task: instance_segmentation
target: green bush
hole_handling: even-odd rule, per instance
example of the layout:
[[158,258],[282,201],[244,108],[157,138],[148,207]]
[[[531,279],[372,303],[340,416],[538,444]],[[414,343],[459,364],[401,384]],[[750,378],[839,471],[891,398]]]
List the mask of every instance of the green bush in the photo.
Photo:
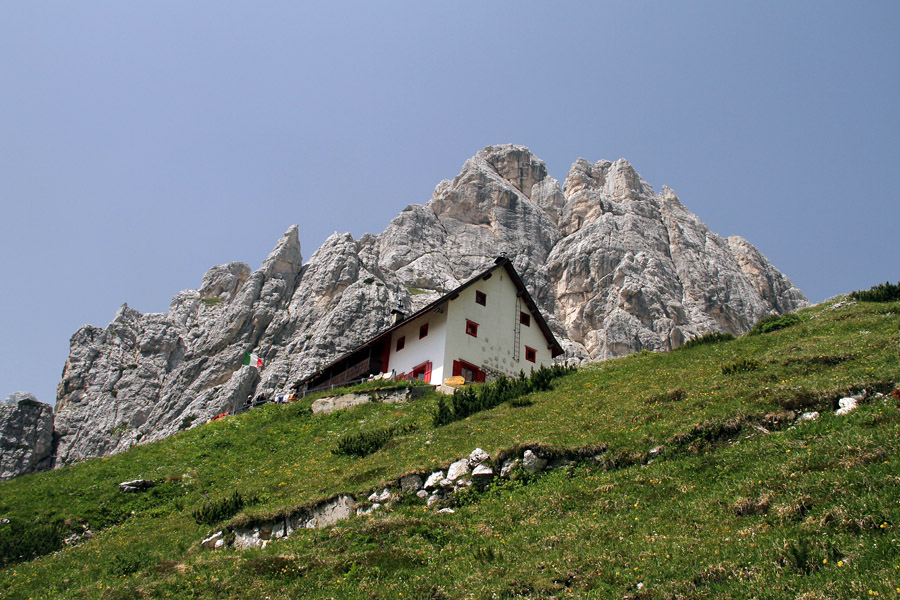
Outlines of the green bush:
[[25,523],[18,520],[10,520],[10,522],[0,525],[0,567],[19,562],[30,560],[57,550],[63,546],[64,528],[58,523]]
[[741,359],[722,367],[722,375],[733,375],[742,372],[756,371],[760,366],[757,361],[750,359]]
[[553,379],[572,372],[576,368],[557,364],[550,367],[543,366],[527,376],[522,371],[517,378],[511,378],[501,375],[495,380],[489,383],[468,386],[455,390],[448,403],[440,399],[433,420],[434,426],[440,426],[463,419],[475,413],[493,408],[505,402],[517,407],[531,405],[530,401],[519,399],[533,392],[550,390]]
[[204,506],[199,509],[192,511],[192,516],[198,524],[205,525],[213,525],[221,521],[229,518],[235,515],[247,504],[251,503],[256,500],[254,498],[247,502],[236,489],[230,497],[226,497],[213,501],[208,501]]
[[891,302],[900,300],[900,282],[891,285],[890,281],[874,286],[868,290],[862,291],[855,291],[850,294],[851,298],[858,301],[871,302]]
[[339,439],[337,448],[332,451],[332,454],[363,457],[376,452],[395,436],[416,429],[412,424],[404,426],[396,426],[352,433],[343,436]]
[[735,339],[735,336],[729,333],[717,332],[711,332],[701,336],[695,337],[685,342],[679,349],[686,349],[697,346],[709,344],[714,344]]
[[747,335],[756,335],[765,334],[792,326],[801,322],[801,318],[794,313],[789,313],[782,315],[772,315],[759,320],[751,329]]

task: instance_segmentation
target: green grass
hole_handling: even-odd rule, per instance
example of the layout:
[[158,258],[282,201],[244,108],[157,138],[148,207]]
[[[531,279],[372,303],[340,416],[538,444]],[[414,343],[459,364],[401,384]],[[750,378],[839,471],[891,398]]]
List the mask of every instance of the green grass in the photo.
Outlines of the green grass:
[[[531,406],[502,405],[435,429],[432,420],[438,397],[432,393],[400,405],[372,403],[327,415],[310,415],[310,398],[287,405],[271,405],[196,428],[122,454],[0,483],[0,518],[81,532],[85,524],[98,535],[86,542],[0,569],[0,598],[401,598],[807,598],[900,597],[900,453],[900,400],[868,402],[846,417],[833,416],[839,397],[863,389],[890,392],[900,378],[900,303],[863,303],[834,310],[827,303],[797,312],[800,322],[778,330],[661,354],[643,354],[590,366],[552,382],[554,389],[529,395]],[[340,493],[366,494],[408,473],[442,467],[480,446],[496,458],[528,446],[551,453],[598,457],[535,477],[523,477],[459,497],[453,514],[438,514],[409,499],[370,517],[354,517],[324,530],[306,530],[257,550],[200,550],[198,542],[218,528],[197,524],[191,513],[238,492],[247,503],[230,523],[261,520]],[[404,431],[364,458],[332,454],[341,437],[387,428]],[[117,482],[137,478],[153,479],[160,483],[143,494],[120,494]],[[807,410],[821,410],[820,420],[794,424],[793,416]],[[723,374],[723,368],[747,360],[758,368]]]

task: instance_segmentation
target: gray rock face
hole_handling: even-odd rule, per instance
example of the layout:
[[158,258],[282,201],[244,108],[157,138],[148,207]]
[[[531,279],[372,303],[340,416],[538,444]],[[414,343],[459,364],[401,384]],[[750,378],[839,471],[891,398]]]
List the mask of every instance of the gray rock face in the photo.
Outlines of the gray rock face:
[[21,475],[50,468],[53,443],[53,414],[51,405],[39,402],[33,394],[22,392],[17,392],[8,396],[0,405],[0,480],[6,480]]
[[[684,207],[671,189],[656,194],[627,161],[576,161],[562,186],[547,174],[546,165],[523,146],[489,146],[467,161],[454,179],[440,182],[428,204],[407,206],[380,235],[334,234],[303,264],[297,227],[291,227],[256,272],[239,262],[211,268],[198,289],[177,293],[166,314],[141,314],[124,305],[106,329],[86,325],[73,336],[57,399],[57,465],[118,452],[138,443],[163,438],[190,424],[237,407],[248,395],[264,392],[270,397],[386,327],[398,302],[411,311],[425,305],[490,265],[500,253],[508,254],[571,359],[604,359],[642,350],[669,350],[694,336],[713,331],[741,334],[761,317],[805,306],[805,297],[742,237],[720,238]],[[256,352],[265,362],[263,370],[241,366],[244,351]]]

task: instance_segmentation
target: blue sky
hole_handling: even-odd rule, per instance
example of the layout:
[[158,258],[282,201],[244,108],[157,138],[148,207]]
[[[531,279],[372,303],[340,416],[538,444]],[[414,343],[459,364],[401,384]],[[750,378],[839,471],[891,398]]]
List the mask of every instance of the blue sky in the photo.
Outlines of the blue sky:
[[0,12],[0,186],[3,294],[0,397],[22,389],[52,403],[73,332],[85,323],[106,326],[123,302],[144,312],[165,312],[174,293],[198,286],[208,267],[239,259],[256,269],[289,225],[299,223],[305,259],[333,232],[378,233],[406,204],[427,202],[438,181],[455,176],[463,162],[487,144],[527,144],[560,181],[578,156],[591,160],[627,158],[657,191],[667,184],[716,233],[744,235],[814,301],[888,280],[900,280],[898,191],[893,178],[900,160],[900,4],[893,2],[483,2],[273,3],[208,2],[25,2],[4,4]]

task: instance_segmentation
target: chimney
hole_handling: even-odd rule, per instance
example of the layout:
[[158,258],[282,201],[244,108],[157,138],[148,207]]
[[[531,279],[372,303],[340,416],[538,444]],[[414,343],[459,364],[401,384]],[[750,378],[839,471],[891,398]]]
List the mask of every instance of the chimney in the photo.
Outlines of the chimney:
[[391,310],[391,325],[394,325],[404,320],[406,316],[402,309],[402,301],[398,300],[397,307]]

